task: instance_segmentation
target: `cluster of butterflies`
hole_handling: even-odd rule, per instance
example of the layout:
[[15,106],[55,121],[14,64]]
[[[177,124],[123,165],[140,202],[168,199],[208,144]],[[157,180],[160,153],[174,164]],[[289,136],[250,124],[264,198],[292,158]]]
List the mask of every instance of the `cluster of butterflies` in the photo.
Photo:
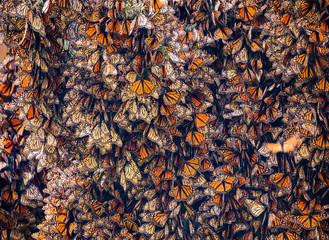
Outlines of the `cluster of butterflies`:
[[329,170],[328,166],[329,150],[329,76],[328,72],[329,0],[268,0],[83,0],[9,0],[0,3],[0,41],[9,51],[1,63],[0,78],[0,238],[9,239],[239,239],[245,240],[262,239],[296,240],[301,239],[329,239]]

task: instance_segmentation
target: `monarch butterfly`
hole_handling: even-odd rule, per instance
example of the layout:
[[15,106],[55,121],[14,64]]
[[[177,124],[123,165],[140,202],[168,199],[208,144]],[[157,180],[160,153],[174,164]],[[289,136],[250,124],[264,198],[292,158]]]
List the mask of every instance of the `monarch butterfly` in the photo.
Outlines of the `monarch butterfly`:
[[11,83],[5,83],[0,85],[0,95],[7,97],[11,95],[12,94],[14,89],[14,85],[13,82],[9,82]]
[[[70,0],[70,4],[72,9],[77,12],[80,13],[82,9],[83,4],[79,1],[81,0]],[[50,3],[50,9],[51,7],[51,1],[49,1]]]
[[[247,80],[247,83],[251,84],[255,83],[256,77],[256,75],[253,70],[251,70],[248,66],[245,71],[243,73],[242,77],[246,82]],[[235,83],[236,84],[238,84],[242,81],[236,81],[241,79],[241,77],[242,76],[238,75],[233,79]]]
[[8,139],[4,140],[3,139],[4,150],[9,154],[11,154],[14,147],[14,142],[12,140]]
[[158,13],[162,7],[166,4],[166,1],[162,0],[151,0],[150,12]]
[[147,38],[146,40],[145,38],[146,45],[148,50],[152,50],[158,48],[159,46],[159,40],[158,42],[157,38]]
[[97,160],[95,156],[91,155],[89,155],[85,157],[82,162],[82,166],[89,171],[91,171],[95,170],[98,166]]
[[223,158],[223,161],[227,163],[227,162],[231,162],[235,164],[235,165],[239,165],[240,163],[240,154],[233,148],[235,147],[230,147],[230,149],[222,150],[220,150],[220,153]]
[[319,44],[318,45],[323,43],[325,39],[325,37],[322,32],[313,31],[310,37],[310,42],[314,42],[315,44]]
[[164,62],[164,56],[162,52],[158,50],[154,52],[152,56],[152,59],[153,63],[159,64]]
[[281,112],[282,111],[280,111],[276,108],[272,106],[268,106],[270,107],[267,107],[266,111],[266,115],[270,122],[274,122],[276,119],[282,115]]
[[328,68],[327,59],[321,56],[322,55],[317,55],[315,58],[316,65],[315,66],[315,71],[318,76],[321,75],[322,75],[323,70]]
[[294,135],[286,141],[285,141],[282,146],[280,143],[266,143],[265,146],[268,150],[274,154],[280,152],[289,152],[294,151],[296,147],[300,145],[304,140],[304,138],[300,138],[299,135]]
[[228,178],[221,181],[214,181],[209,184],[210,187],[214,188],[216,192],[220,193],[224,193],[229,192],[232,188],[235,182],[236,178],[237,177],[228,177]]
[[296,240],[300,239],[298,235],[296,233],[288,232],[283,232],[279,234],[273,239],[280,240]]
[[315,123],[316,121],[316,114],[314,109],[312,108],[310,109],[306,108],[302,108],[298,114],[298,118],[304,122],[311,122]]
[[125,206],[124,205],[120,200],[116,199],[113,199],[109,201],[109,210],[113,213],[123,213],[124,211]]
[[157,226],[162,227],[166,224],[167,221],[169,216],[167,215],[169,214],[163,213],[155,213],[154,215],[153,213],[151,218],[152,220]]
[[261,86],[255,86],[248,88],[247,91],[250,96],[251,99],[255,101],[257,101],[261,99],[262,99],[263,95],[263,92],[261,88],[259,87]]
[[8,204],[14,204],[17,199],[18,199],[18,195],[15,190],[10,189],[6,189],[6,188],[1,191],[1,198]]
[[292,15],[289,11],[288,13],[284,14],[281,19],[280,21],[284,24],[285,24],[286,27],[289,27],[290,23],[292,19]]
[[119,34],[121,31],[121,26],[119,21],[117,20],[113,20],[109,21],[106,27],[106,32],[108,32],[112,34],[114,33]]
[[222,221],[228,224],[232,224],[232,223],[237,221],[237,219],[241,219],[242,217],[242,212],[243,212],[246,217],[248,213],[243,210],[243,211],[236,211],[236,209],[238,209],[242,210],[240,206],[236,206],[234,202],[231,202],[235,200],[232,198],[230,198],[230,200],[224,203],[224,205],[221,209],[223,213],[219,218],[219,221]]
[[281,11],[283,8],[279,0],[271,0],[271,1],[278,10]]
[[[102,66],[101,70],[102,68],[102,72],[105,77],[109,76],[110,75],[117,75],[118,73],[117,69],[111,64],[110,63],[106,63]],[[105,92],[105,90],[102,91]],[[104,97],[103,95],[102,97]]]
[[304,16],[308,17],[312,17],[314,14],[313,5],[308,1],[303,1],[300,7],[300,13]]
[[113,42],[111,36],[110,37],[109,33],[103,32],[101,34],[100,32],[97,36],[97,43],[101,44],[100,45],[105,47],[109,45]]
[[306,215],[300,216],[296,216],[292,218],[292,221],[297,223],[298,224],[303,228],[306,230],[310,230],[314,229],[318,226],[319,222],[323,220],[328,218],[329,216],[327,213],[320,213],[316,214]]
[[25,195],[27,199],[33,200],[37,200],[42,201],[43,199],[43,197],[38,187],[32,184],[30,184],[29,188],[26,190]]
[[256,15],[256,10],[252,7],[244,7],[240,9],[239,8],[238,14],[237,12],[236,17],[246,22],[249,21],[253,20],[255,15]]
[[24,1],[23,3],[16,5],[16,6],[11,12],[12,15],[22,18],[25,18],[29,8],[27,4]]
[[146,235],[150,235],[149,236],[154,234],[155,232],[155,225],[152,223],[146,223],[142,225],[139,228],[138,232]]
[[97,7],[96,9],[92,8],[89,8],[90,12],[89,10],[86,14],[85,12],[85,17],[87,17],[90,22],[95,23],[100,22],[100,21],[102,17],[102,15],[101,8]]
[[[278,38],[278,42],[279,42],[284,45],[284,46],[289,47],[293,44],[294,40],[293,36],[289,35],[286,35],[282,36]],[[290,59],[290,55],[288,53],[284,60],[284,63],[287,65],[288,64]]]
[[[44,125],[44,129],[56,137],[61,136],[66,136],[66,138],[70,134],[68,130],[58,123],[56,121],[54,118],[49,118]],[[37,119],[39,121],[38,124],[41,125],[43,120],[41,117],[39,120]]]
[[267,122],[267,119],[266,112],[260,111],[262,110],[258,110],[254,112],[253,117],[253,121],[257,123],[263,122]]
[[239,64],[243,65],[241,64],[245,64],[249,61],[247,48],[243,47],[245,48],[242,48],[236,55],[235,53],[234,59],[235,63]]
[[[60,223],[67,222],[68,221],[68,217],[67,212],[62,212],[63,213],[56,218],[56,222],[62,222]],[[61,209],[60,208],[58,209],[57,210],[57,211]],[[57,213],[61,213],[60,211]]]
[[169,79],[173,81],[174,79],[175,81],[175,72],[172,64],[168,61],[166,61],[164,65],[161,66],[161,76],[166,79],[168,78]]
[[56,228],[62,236],[68,236],[72,235],[73,230],[76,228],[77,224],[74,222],[69,222],[67,223],[61,223],[56,226]]
[[93,201],[90,205],[91,208],[94,213],[99,216],[102,215],[104,209],[103,208],[103,203],[98,201]]
[[137,233],[138,229],[138,227],[136,223],[126,218],[124,221],[124,224],[128,231],[128,232],[125,237],[128,239],[129,239],[134,235]]
[[193,192],[192,188],[186,185],[179,185],[175,187],[170,192],[170,193],[176,200],[177,201],[186,201],[191,197]]
[[272,213],[269,213],[268,223],[268,227],[270,228],[274,228],[281,227],[283,226],[283,222],[280,217],[279,217],[275,214],[271,212]]
[[249,200],[251,199],[246,199],[245,202],[245,204],[249,211],[254,217],[258,217],[265,211],[265,207],[261,204],[255,201]]
[[190,159],[184,162],[183,167],[183,172],[185,177],[194,177],[200,168],[200,159],[196,157],[191,159]]
[[292,183],[289,175],[285,173],[278,173],[270,176],[270,181],[274,184],[280,189],[284,188],[285,189],[289,191],[291,191],[292,187]]
[[204,60],[200,58],[194,58],[190,65],[190,68],[193,70],[195,70],[201,66],[204,62]]
[[318,173],[317,175],[317,179],[318,177],[319,181],[314,181],[314,192],[316,192],[325,187],[329,186],[329,172],[325,173]]
[[307,144],[304,141],[304,144],[303,142],[299,148],[298,147],[297,155],[295,161],[300,161],[302,159],[308,159],[311,155],[311,153]]
[[99,51],[96,51],[92,54],[91,54],[88,60],[87,64],[87,68],[94,73],[96,73],[100,71],[101,67],[101,61],[102,63]]
[[86,35],[90,37],[90,39],[95,39],[97,35],[97,30],[96,26],[92,25],[90,25],[86,28],[85,33]]
[[252,176],[258,176],[268,174],[270,174],[272,171],[269,167],[256,163],[252,170]]
[[140,28],[153,29],[154,27],[153,23],[147,18],[144,14],[140,13],[137,18],[135,18],[132,22],[130,26],[130,30],[129,34],[131,34],[135,27]]
[[321,30],[326,33],[329,33],[329,29],[328,20],[326,20],[320,23],[320,30]]
[[173,171],[166,169],[158,168],[153,172],[153,177],[154,175],[155,179],[158,179],[162,181],[174,180],[175,179],[175,175],[174,175]]
[[163,96],[163,100],[166,105],[170,105],[170,106],[174,105],[178,103],[182,94],[180,92],[176,91],[169,91],[171,92],[166,92]]
[[192,42],[193,38],[193,32],[187,32],[182,36],[181,35],[180,39],[183,44],[189,44],[191,40]]
[[257,124],[253,124],[249,127],[247,135],[249,138],[249,136],[253,139],[258,139],[260,137],[261,133],[261,131],[258,125]]
[[117,0],[119,1],[116,1],[115,6],[116,6],[116,10],[119,12],[117,13],[121,13],[125,7],[125,2],[121,0]]
[[215,117],[209,114],[199,113],[197,114],[196,114],[194,119],[195,125],[197,128],[201,128],[206,126],[207,124],[215,119]]
[[58,7],[63,8],[69,8],[70,5],[69,0],[59,0],[57,4]]
[[150,67],[152,63],[152,55],[150,51],[146,53],[145,59],[146,67]]
[[130,90],[134,92],[139,95],[149,94],[152,93],[152,92],[155,87],[155,85],[150,81],[145,79],[141,79],[134,82],[130,88]]
[[125,169],[121,171],[120,183],[126,190],[126,181],[129,181],[135,185],[137,185],[138,181],[142,180],[141,179],[141,175],[140,171],[138,167],[134,161],[128,161],[125,166],[124,168]]
[[36,107],[32,104],[29,109],[26,116],[28,120],[35,118],[39,119],[39,115]]
[[329,92],[329,82],[327,78],[328,77],[323,77],[323,79],[322,77],[316,85],[316,89],[320,91]]
[[159,115],[155,118],[154,122],[158,127],[165,128],[172,126],[176,124],[176,120],[171,116],[168,116],[168,117],[164,115]]
[[190,100],[192,104],[195,109],[199,109],[201,108],[208,107],[208,102],[209,102],[213,99],[207,93],[207,92],[198,91],[194,91],[189,97],[189,101]]
[[296,57],[296,62],[305,67],[308,65],[309,55],[305,53],[301,54]]
[[30,213],[30,212],[27,206],[24,205],[20,203],[18,203],[15,207],[14,211],[16,212],[14,213],[25,215]]
[[[241,95],[239,95],[239,97],[241,96],[241,98],[243,93],[245,96],[247,101],[248,99],[248,97],[247,96],[244,82],[240,80],[240,82],[237,82],[235,83],[229,88],[224,92],[229,93],[241,93]],[[240,110],[236,110],[233,112],[237,112]]]
[[143,144],[140,148],[139,152],[139,156],[141,160],[144,160],[151,157],[154,153],[154,150],[146,144]]
[[314,145],[317,146],[322,149],[328,149],[329,147],[329,134],[325,133],[324,133],[320,135],[314,140]]
[[294,231],[295,232],[299,233],[304,229],[301,226],[294,221],[293,222],[293,218],[296,216],[290,214],[286,214],[284,217],[284,219],[286,223],[287,227],[288,227]]
[[35,14],[30,10],[28,10],[27,14],[27,18],[30,23],[33,30],[40,33],[43,36],[47,35],[46,34],[45,27],[43,22],[41,16],[38,15],[40,14]]
[[298,210],[301,214],[306,215],[310,214],[313,210],[316,202],[316,200],[314,199],[310,201],[302,200],[300,200],[295,203],[294,203],[293,207]]
[[200,165],[200,171],[202,172],[209,171],[213,171],[214,169],[213,165],[209,159],[202,159]]
[[320,9],[324,9],[325,8],[329,5],[329,1],[327,0],[318,0],[318,2]]
[[307,239],[315,239],[317,238],[322,239],[326,239],[327,237],[327,233],[325,233],[322,226],[326,224],[328,224],[323,221],[321,221],[319,227],[319,229],[316,229],[309,231],[307,235],[306,236]]
[[230,130],[230,134],[235,137],[244,136],[246,135],[248,128],[246,124],[244,123],[240,124],[242,123],[236,123],[236,124],[232,126]]
[[9,229],[12,228],[15,224],[16,226],[16,222],[11,216],[11,214],[3,209],[0,209],[0,217],[1,227],[5,229]]
[[214,35],[214,39],[216,40],[221,39],[226,40],[230,38],[233,32],[231,29],[225,26],[222,26],[221,23],[215,32]]
[[127,35],[129,34],[129,30],[131,22],[132,21],[125,19],[127,20],[124,20],[121,27],[121,32],[119,32],[123,35]]
[[186,139],[186,141],[192,146],[199,146],[206,140],[205,136],[201,133],[197,131],[191,131],[187,134]]
[[34,81],[33,80],[32,76],[30,75],[32,74],[26,73],[24,74],[22,74],[19,78],[22,84],[21,85],[22,88],[28,88],[32,86]]
[[310,66],[308,66],[304,68],[299,75],[298,81],[299,80],[309,80],[313,79],[315,75],[314,72],[313,68]]
[[172,183],[171,185],[171,181],[162,181],[161,179],[157,178],[156,178],[154,182],[156,187],[156,190],[159,191],[166,190],[164,191],[169,191],[171,187]]

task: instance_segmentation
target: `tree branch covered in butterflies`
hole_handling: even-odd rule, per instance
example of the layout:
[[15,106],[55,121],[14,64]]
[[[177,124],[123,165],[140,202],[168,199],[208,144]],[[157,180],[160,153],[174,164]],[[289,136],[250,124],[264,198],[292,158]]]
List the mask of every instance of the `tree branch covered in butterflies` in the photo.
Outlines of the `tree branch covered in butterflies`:
[[9,0],[0,2],[0,41],[8,55],[1,61],[0,80],[0,226],[1,238],[8,239],[287,239],[329,239],[328,191],[329,187],[328,151],[329,147],[328,62],[329,4],[327,0],[268,1],[260,0],[83,0]]

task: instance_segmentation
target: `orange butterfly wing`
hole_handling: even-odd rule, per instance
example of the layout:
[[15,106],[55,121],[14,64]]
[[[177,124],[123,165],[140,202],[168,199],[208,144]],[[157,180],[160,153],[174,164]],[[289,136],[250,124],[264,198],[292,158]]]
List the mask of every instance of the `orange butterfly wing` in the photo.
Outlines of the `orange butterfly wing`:
[[130,89],[130,90],[134,92],[138,95],[148,94],[152,93],[152,92],[155,87],[155,86],[151,81],[147,80],[143,79],[145,80],[138,80],[135,82],[133,84]]
[[190,131],[187,135],[186,139],[189,144],[193,146],[200,146],[205,140],[205,138],[203,134],[197,131]]
[[213,182],[208,185],[213,188],[219,193],[225,193],[231,190],[236,179],[236,177],[230,177],[226,179],[221,181],[213,181]]
[[180,185],[175,187],[174,188],[170,193],[174,196],[177,201],[186,201],[192,195],[192,191],[193,192],[191,187],[184,185]]
[[195,176],[195,175],[200,167],[199,159],[197,158],[194,158],[190,159],[184,163],[183,172],[184,170],[184,175],[187,177]]
[[252,7],[246,7],[242,8],[238,11],[237,16],[239,18],[243,20],[244,21],[248,21],[253,20],[256,13],[256,10]]

